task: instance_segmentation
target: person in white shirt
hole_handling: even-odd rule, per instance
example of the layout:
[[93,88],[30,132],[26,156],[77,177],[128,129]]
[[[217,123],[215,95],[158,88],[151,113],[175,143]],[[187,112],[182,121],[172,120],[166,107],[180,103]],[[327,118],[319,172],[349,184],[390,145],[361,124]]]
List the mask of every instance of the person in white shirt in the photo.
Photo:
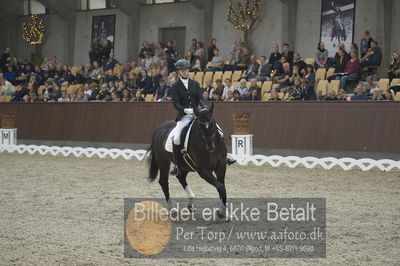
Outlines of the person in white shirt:
[[226,78],[225,81],[226,86],[225,86],[223,91],[222,98],[224,100],[228,100],[228,93],[231,92],[232,96],[235,89],[232,84],[232,82],[230,78]]
[[13,85],[8,81],[4,78],[2,73],[0,73],[0,96],[10,95],[14,95],[15,93],[15,89]]

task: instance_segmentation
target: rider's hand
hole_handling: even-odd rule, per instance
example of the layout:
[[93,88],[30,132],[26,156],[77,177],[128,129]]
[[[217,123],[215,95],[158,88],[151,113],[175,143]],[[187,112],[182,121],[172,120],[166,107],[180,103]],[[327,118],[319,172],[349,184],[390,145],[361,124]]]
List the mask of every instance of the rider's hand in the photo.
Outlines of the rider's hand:
[[184,110],[185,114],[190,115],[194,114],[193,113],[193,109],[191,108],[185,108]]

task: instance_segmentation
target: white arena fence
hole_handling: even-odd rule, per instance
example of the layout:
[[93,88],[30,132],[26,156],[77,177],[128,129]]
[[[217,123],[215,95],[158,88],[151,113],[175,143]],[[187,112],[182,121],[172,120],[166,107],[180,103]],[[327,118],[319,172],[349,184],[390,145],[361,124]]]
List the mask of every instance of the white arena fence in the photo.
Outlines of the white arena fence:
[[[382,171],[400,170],[400,161],[396,161],[387,159],[376,160],[364,158],[365,159],[342,158],[338,159],[333,157],[320,158],[312,157],[306,157],[288,156],[286,157],[274,155],[273,156],[257,155],[242,157],[235,156],[230,154],[230,156],[237,160],[239,165],[248,165],[252,163],[256,166],[267,164],[274,167],[286,166],[290,168],[295,168],[301,166],[311,169],[312,168],[321,167],[327,171],[335,167],[339,167],[346,171],[357,167],[363,171],[368,171],[374,168],[377,168]],[[116,159],[121,157],[126,160],[135,158],[140,161],[144,160],[147,155],[147,150],[142,150],[94,148],[70,147],[65,147],[37,145],[0,145],[0,153],[8,152],[22,154],[27,153],[31,155],[35,154],[56,156],[61,155],[65,157],[71,156],[91,158],[95,156],[102,159],[107,158]]]

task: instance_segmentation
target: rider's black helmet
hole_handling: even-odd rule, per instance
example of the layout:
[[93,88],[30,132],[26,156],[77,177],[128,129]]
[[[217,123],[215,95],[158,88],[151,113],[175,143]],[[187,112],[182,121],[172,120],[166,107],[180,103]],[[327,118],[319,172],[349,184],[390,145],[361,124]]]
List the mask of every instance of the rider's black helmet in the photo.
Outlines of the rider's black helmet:
[[176,69],[186,69],[190,68],[190,64],[187,60],[183,59],[181,59],[177,61],[176,65]]

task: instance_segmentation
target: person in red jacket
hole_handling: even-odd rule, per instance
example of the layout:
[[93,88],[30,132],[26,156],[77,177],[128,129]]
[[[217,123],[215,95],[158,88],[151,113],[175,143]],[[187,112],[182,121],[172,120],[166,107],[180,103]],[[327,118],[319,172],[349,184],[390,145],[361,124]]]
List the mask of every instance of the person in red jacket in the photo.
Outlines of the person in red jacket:
[[340,89],[344,89],[347,81],[349,79],[356,79],[360,76],[359,75],[361,69],[360,62],[357,55],[353,50],[350,54],[351,58],[350,59],[347,63],[346,65],[343,73],[339,73],[339,75],[337,75],[336,80],[340,80]]

